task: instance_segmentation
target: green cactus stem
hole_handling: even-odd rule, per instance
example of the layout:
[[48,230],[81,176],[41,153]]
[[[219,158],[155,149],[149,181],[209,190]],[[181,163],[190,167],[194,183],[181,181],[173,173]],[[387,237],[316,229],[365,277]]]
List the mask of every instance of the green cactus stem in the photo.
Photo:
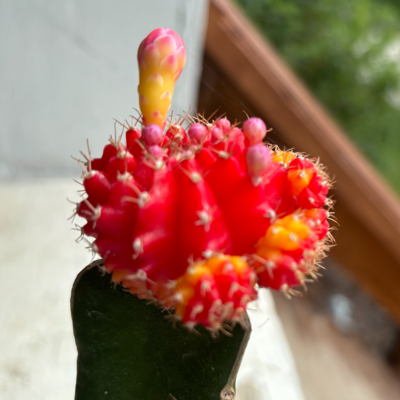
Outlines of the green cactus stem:
[[246,345],[250,335],[250,325],[247,331],[239,325],[231,327],[232,335],[219,334],[215,339],[201,324],[193,332],[178,323],[175,327],[168,320],[169,312],[128,292],[120,285],[116,286],[104,272],[100,262],[96,261],[84,269],[78,276],[72,289],[71,308],[75,338],[78,351],[77,378],[75,400],[222,400],[234,399],[234,383]]

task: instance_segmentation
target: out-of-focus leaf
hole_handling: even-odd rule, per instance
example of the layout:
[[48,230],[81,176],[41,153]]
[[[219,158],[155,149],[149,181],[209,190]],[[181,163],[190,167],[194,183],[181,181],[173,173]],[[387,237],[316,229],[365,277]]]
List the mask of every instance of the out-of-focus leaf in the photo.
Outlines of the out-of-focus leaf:
[[396,0],[300,0],[292,1],[270,0],[235,0],[244,10],[260,30],[272,43],[287,62],[304,81],[318,99],[324,104],[362,151],[400,194],[400,159],[398,155],[400,147],[400,136],[397,129],[400,124],[400,77],[399,48],[400,2]]

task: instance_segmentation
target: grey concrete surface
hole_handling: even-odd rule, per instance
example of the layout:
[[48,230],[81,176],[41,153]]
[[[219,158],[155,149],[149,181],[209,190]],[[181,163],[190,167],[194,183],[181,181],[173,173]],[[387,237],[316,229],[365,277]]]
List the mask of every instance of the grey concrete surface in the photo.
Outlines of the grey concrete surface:
[[0,178],[7,179],[53,176],[73,176],[76,167],[69,157],[85,147],[88,138],[94,153],[99,153],[109,135],[113,133],[113,117],[123,121],[135,112],[132,107],[138,107],[138,74],[136,54],[140,42],[149,32],[158,27],[172,28],[182,36],[187,48],[187,63],[176,87],[172,108],[176,113],[195,106],[201,64],[203,35],[207,5],[207,0],[118,0],[114,1],[98,0],[0,0]]
[[76,199],[76,189],[78,185],[69,179],[64,180],[34,180],[29,182],[7,183],[0,185],[0,333],[0,399],[9,400],[71,400],[74,396],[76,366],[76,351],[70,318],[69,301],[72,284],[78,272],[91,261],[91,254],[85,250],[84,246],[76,243],[77,232],[71,230],[71,224],[66,217],[72,214],[72,205],[66,201],[66,195]]

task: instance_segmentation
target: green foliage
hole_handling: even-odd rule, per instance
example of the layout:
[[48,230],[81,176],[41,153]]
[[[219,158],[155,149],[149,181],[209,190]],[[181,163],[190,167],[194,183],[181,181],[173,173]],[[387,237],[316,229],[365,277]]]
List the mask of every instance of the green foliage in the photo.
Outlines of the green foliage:
[[400,80],[399,76],[400,46],[400,7],[395,1],[361,0],[348,1],[344,0],[237,0],[261,31],[274,45],[280,53],[309,87],[315,95],[330,111],[360,148],[379,169],[400,194],[400,156],[400,135],[398,131],[400,124]]
[[76,395],[75,400],[174,400],[219,400],[221,391],[227,383],[241,347],[248,337],[240,326],[236,326],[231,337],[222,334],[214,340],[208,331],[200,327],[194,333],[181,326],[176,327],[164,317],[169,314],[126,291],[120,286],[114,287],[108,274],[104,275],[98,268],[85,268],[77,278],[72,293],[71,303],[74,331],[78,352]]

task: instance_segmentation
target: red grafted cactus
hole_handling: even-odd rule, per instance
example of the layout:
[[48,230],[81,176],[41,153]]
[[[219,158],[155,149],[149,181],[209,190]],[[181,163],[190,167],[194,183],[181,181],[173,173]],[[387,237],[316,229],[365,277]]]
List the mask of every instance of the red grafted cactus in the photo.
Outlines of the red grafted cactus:
[[[150,34],[139,47],[140,84],[139,89],[143,128],[125,126],[126,142],[114,137],[105,147],[101,158],[91,159],[90,153],[86,157],[83,184],[88,196],[77,206],[77,214],[87,220],[81,232],[96,239],[91,244],[92,250],[104,257],[104,266],[113,279],[141,298],[156,300],[165,307],[177,309],[175,315],[191,328],[200,323],[212,330],[222,329],[225,320],[241,322],[246,305],[257,297],[255,285],[293,293],[292,287],[304,284],[317,274],[318,262],[325,254],[327,240],[330,236],[328,220],[331,202],[327,197],[330,181],[321,165],[293,152],[286,152],[264,143],[267,132],[266,124],[260,118],[248,118],[240,128],[223,117],[212,121],[200,115],[193,117],[188,115],[178,120],[165,122],[167,91],[172,95],[173,86],[183,66],[185,50],[182,40],[171,30],[159,29]],[[161,88],[161,80],[171,86]]]

